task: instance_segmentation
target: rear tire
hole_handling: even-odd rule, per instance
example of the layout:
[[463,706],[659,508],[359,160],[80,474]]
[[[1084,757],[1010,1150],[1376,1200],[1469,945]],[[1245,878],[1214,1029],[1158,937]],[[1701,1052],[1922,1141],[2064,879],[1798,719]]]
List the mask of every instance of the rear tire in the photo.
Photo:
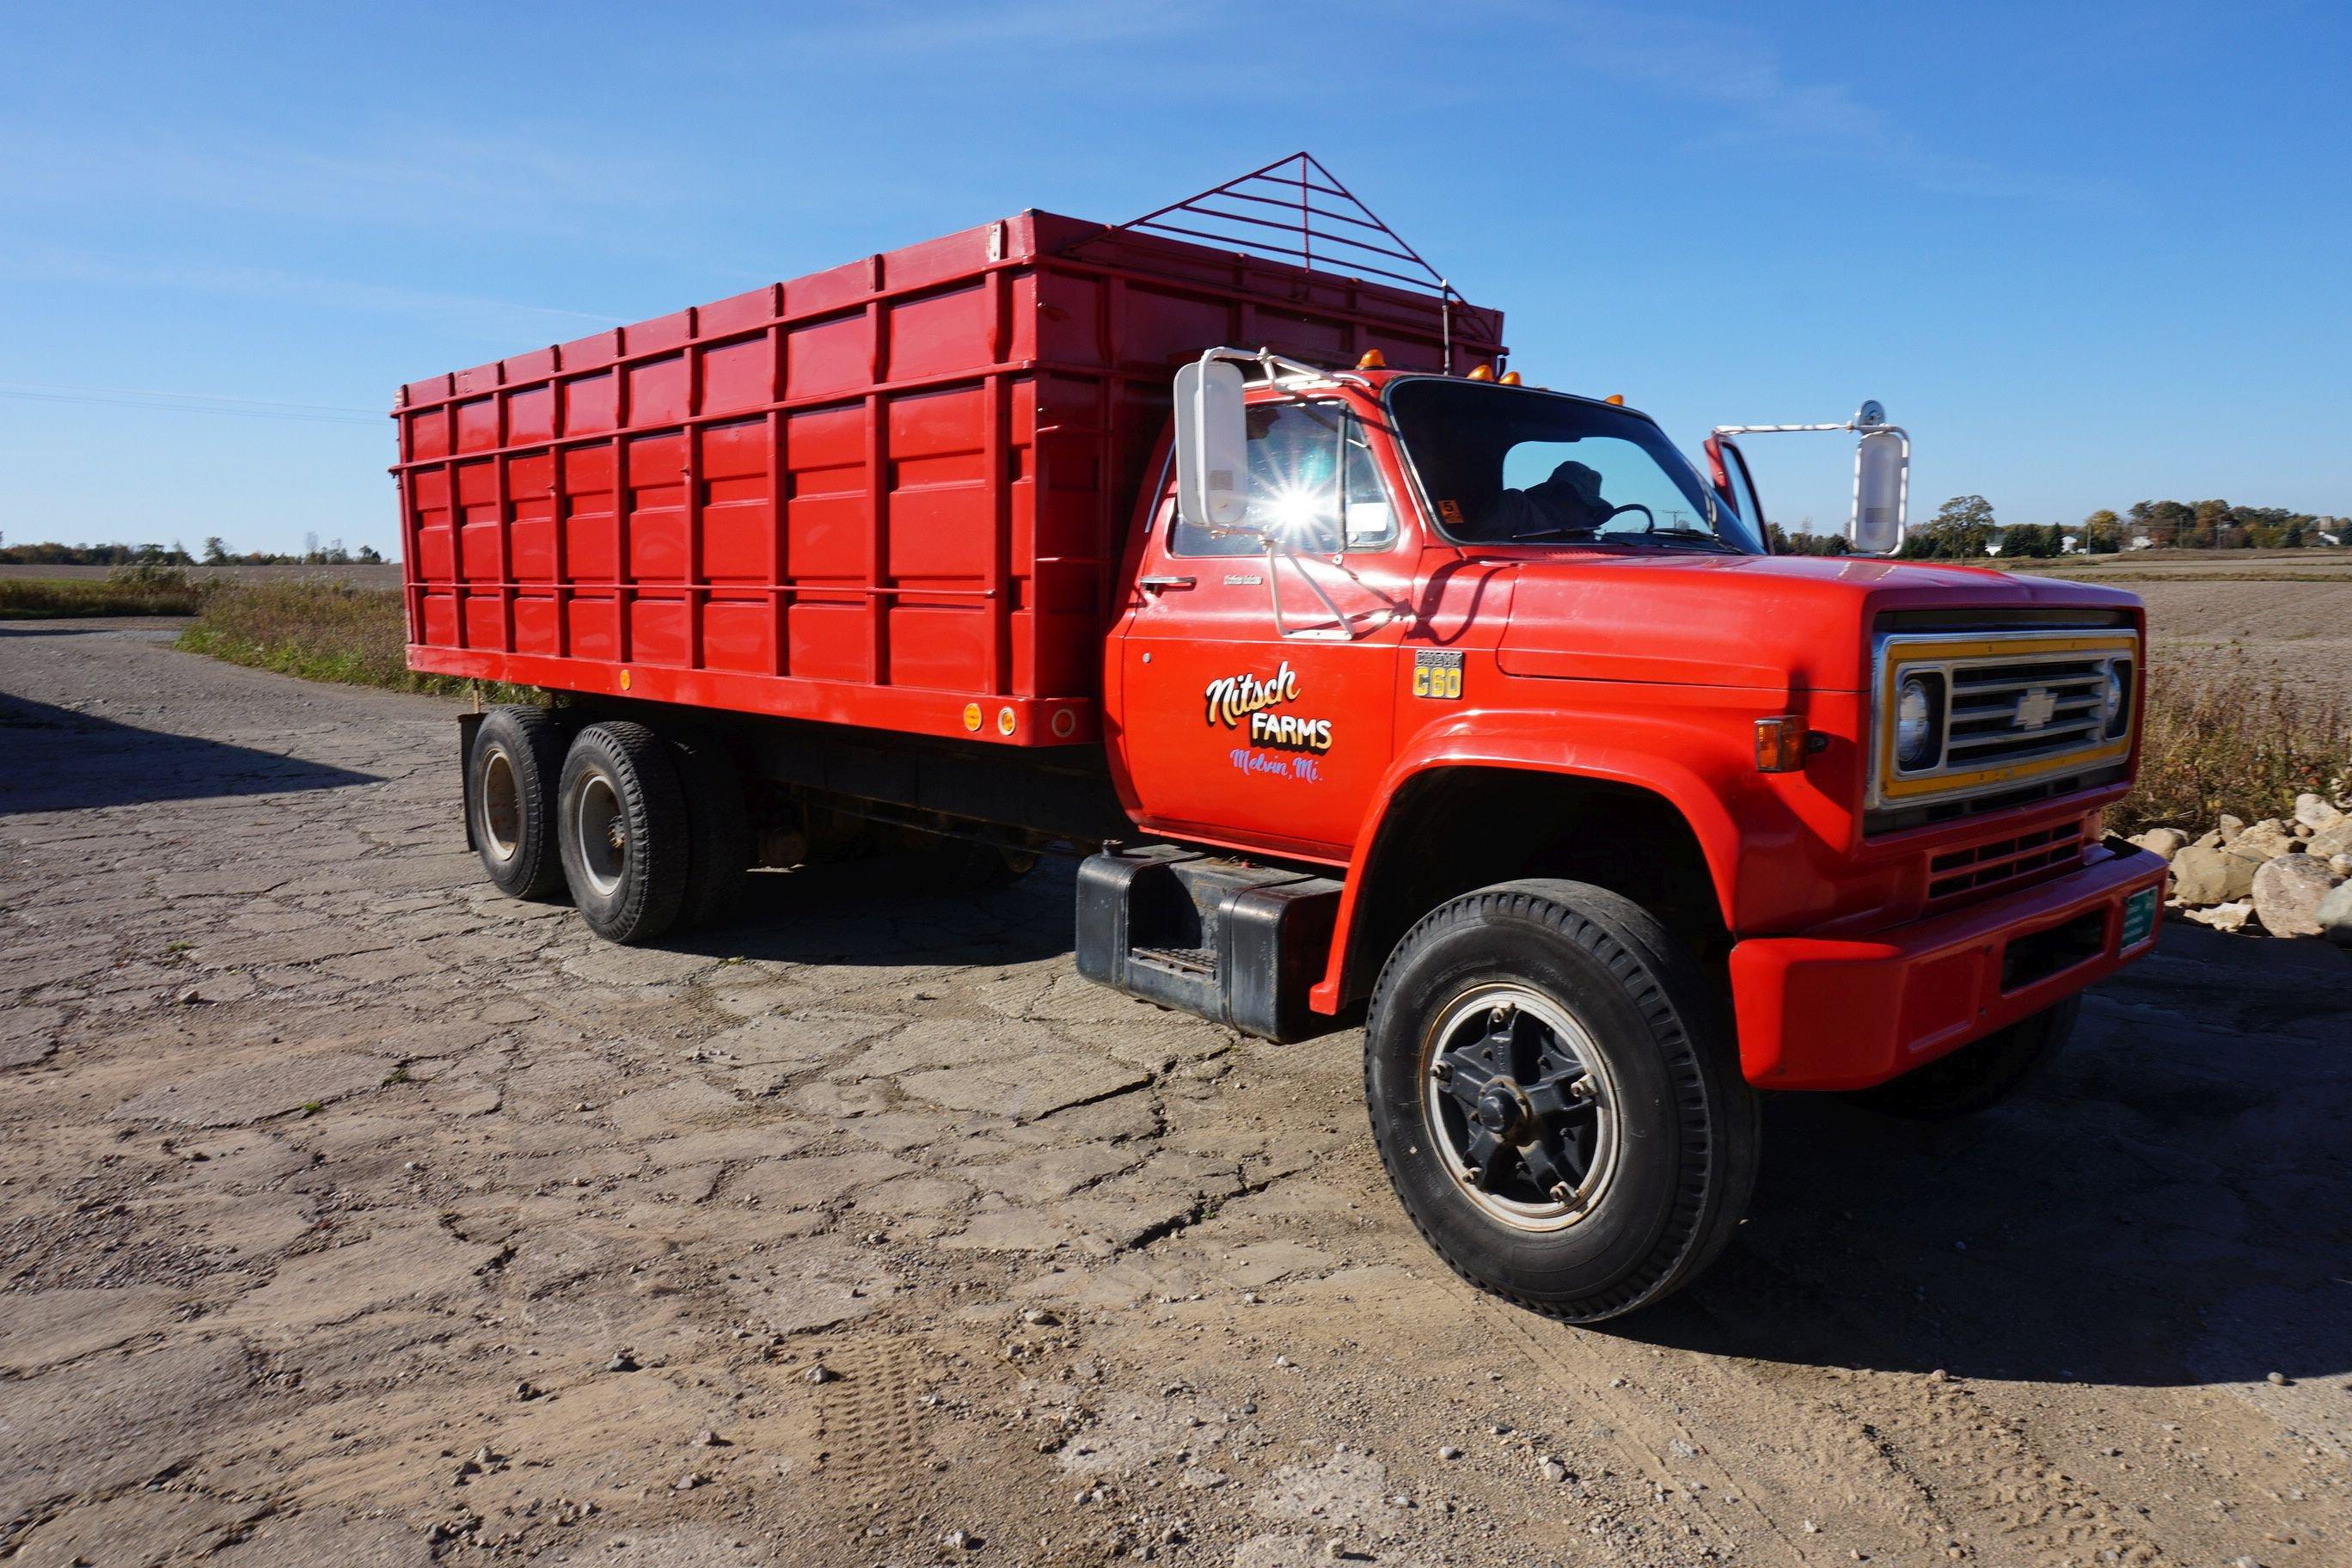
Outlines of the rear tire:
[[573,740],[563,765],[557,814],[563,869],[575,902],[593,931],[616,943],[655,941],[676,922],[686,891],[690,851],[688,811],[670,752],[648,728],[633,722],[613,721],[589,726]]
[[677,924],[686,930],[723,923],[734,913],[743,892],[753,853],[752,833],[740,775],[724,749],[709,738],[698,736],[674,742],[677,772],[686,806],[689,837],[687,878]]
[[1688,1283],[1716,1258],[1742,1217],[1755,1178],[1760,1140],[1756,1096],[1743,1079],[1713,984],[1652,915],[1621,896],[1586,883],[1534,879],[1490,887],[1440,906],[1406,934],[1386,963],[1369,1008],[1365,1088],[1375,1140],[1395,1190],[1425,1241],[1468,1282],[1532,1310],[1571,1321],[1593,1322],[1639,1310]]
[[1951,1121],[1980,1113],[2008,1100],[2031,1085],[2059,1054],[2072,1035],[2080,1009],[2080,995],[2072,996],[1889,1082],[1846,1096],[1853,1102],[1886,1114],[1918,1121]]
[[563,730],[544,709],[503,705],[488,713],[477,731],[467,760],[467,806],[472,815],[469,832],[489,880],[508,896],[524,900],[543,900],[563,884],[564,874],[557,841],[555,806],[565,754]]

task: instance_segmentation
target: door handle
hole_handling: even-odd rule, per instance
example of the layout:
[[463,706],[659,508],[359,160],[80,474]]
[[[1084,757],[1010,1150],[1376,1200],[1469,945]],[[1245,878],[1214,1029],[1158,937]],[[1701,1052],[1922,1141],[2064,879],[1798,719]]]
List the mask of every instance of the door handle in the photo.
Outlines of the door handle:
[[1197,578],[1191,576],[1165,575],[1147,575],[1138,578],[1139,585],[1148,593],[1158,593],[1173,589],[1191,589],[1196,585]]

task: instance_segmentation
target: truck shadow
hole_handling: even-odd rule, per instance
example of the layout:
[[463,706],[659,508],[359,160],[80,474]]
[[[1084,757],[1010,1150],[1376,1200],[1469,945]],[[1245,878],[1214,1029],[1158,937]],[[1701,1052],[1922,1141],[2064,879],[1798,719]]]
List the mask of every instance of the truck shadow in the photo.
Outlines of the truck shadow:
[[1768,1100],[1765,1168],[1749,1220],[1718,1267],[1684,1297],[1623,1327],[1630,1337],[1755,1359],[1999,1378],[2150,1384],[2261,1383],[2273,1372],[2293,1380],[2352,1373],[2352,960],[2323,943],[2231,937],[2176,923],[2155,955],[2091,993],[2068,1053],[2021,1099],[1969,1124],[1933,1127],[1894,1121],[1823,1096]]
[[655,945],[666,951],[806,964],[882,966],[1015,963],[1059,956],[1071,952],[1076,860],[1047,856],[1026,876],[1003,887],[978,892],[946,891],[925,884],[915,868],[886,860],[753,874],[738,915],[719,928],[678,933]]
[[257,749],[139,727],[0,692],[0,815],[98,808],[162,802],[331,789],[378,782],[378,776]]

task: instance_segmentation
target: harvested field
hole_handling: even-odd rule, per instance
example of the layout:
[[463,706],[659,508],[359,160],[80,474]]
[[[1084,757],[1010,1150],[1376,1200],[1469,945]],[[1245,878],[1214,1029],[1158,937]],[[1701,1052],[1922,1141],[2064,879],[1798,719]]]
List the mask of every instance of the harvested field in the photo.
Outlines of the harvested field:
[[2018,564],[2019,573],[2111,584],[2139,595],[2147,607],[2155,663],[2210,682],[2277,681],[2316,689],[2352,702],[2352,550],[2269,552],[2164,552]]

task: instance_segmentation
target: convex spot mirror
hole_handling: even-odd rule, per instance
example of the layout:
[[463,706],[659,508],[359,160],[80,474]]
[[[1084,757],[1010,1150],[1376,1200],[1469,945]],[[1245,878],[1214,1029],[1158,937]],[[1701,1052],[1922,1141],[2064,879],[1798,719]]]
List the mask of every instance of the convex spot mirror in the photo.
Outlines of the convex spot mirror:
[[1906,526],[1908,441],[1895,430],[1879,430],[1864,435],[1857,447],[1853,510],[1848,533],[1857,553],[1893,554],[1901,548]]
[[1197,525],[1223,529],[1237,528],[1245,521],[1248,504],[1248,461],[1244,406],[1244,377],[1237,364],[1215,359],[1186,364],[1176,374],[1174,390],[1179,507],[1182,516]]

